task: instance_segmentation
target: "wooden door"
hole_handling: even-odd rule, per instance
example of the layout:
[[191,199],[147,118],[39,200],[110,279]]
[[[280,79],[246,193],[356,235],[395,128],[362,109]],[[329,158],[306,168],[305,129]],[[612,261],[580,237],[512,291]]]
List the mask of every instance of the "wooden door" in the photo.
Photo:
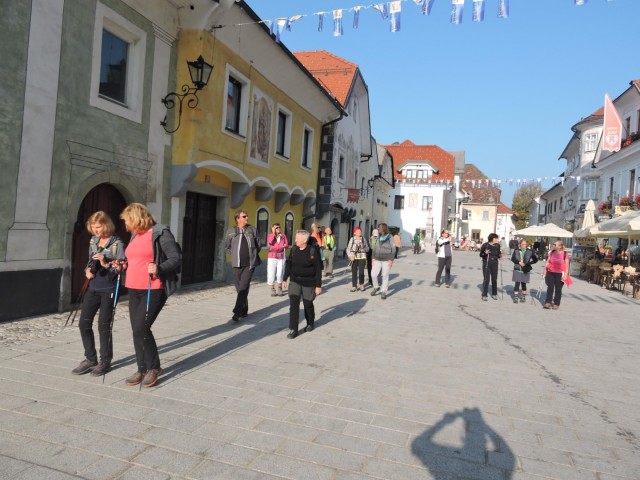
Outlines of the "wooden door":
[[191,284],[213,280],[214,255],[216,220],[216,197],[187,191],[185,213],[183,224],[183,237],[182,248],[183,252],[182,273],[182,285]]
[[72,267],[71,290],[72,294],[71,302],[75,302],[84,283],[85,277],[84,273],[88,260],[89,243],[91,236],[86,227],[86,220],[97,211],[104,211],[110,216],[116,228],[116,233],[126,246],[131,236],[126,230],[123,222],[119,217],[126,206],[124,198],[120,192],[112,185],[104,183],[93,188],[86,196],[80,206],[74,228],[72,243]]

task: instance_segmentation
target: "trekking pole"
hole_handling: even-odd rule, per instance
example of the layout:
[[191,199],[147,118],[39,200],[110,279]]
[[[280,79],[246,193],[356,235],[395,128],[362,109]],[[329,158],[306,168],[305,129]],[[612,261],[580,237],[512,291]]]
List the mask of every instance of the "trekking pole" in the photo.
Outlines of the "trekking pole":
[[489,259],[487,258],[483,260],[483,279],[482,296],[484,296],[484,292],[485,286],[486,284],[487,292],[488,294],[488,285],[489,265],[488,263]]
[[[115,290],[113,296],[114,297],[112,314],[110,324],[109,340],[108,341],[107,354],[111,354],[112,339],[113,331],[113,324],[114,326],[116,308],[118,297],[120,281],[121,277],[120,270],[118,272]],[[106,373],[106,367],[103,372],[102,379],[103,384],[104,384]]]
[[[149,274],[149,279],[148,284],[147,295],[145,315],[145,333],[143,337],[142,354],[142,360],[144,363],[144,356],[146,337],[146,327],[148,320],[149,309],[150,301],[151,283],[153,276],[152,274]],[[141,380],[139,389],[141,392],[142,382]]]
[[71,318],[71,326],[75,321],[75,320],[79,307],[83,300],[89,285],[89,278],[85,278],[85,281],[83,285],[72,310],[71,310],[63,328],[67,328],[66,327]]
[[501,302],[504,298],[504,294],[503,275],[502,260],[500,257],[499,261],[500,265],[500,272],[501,290]]

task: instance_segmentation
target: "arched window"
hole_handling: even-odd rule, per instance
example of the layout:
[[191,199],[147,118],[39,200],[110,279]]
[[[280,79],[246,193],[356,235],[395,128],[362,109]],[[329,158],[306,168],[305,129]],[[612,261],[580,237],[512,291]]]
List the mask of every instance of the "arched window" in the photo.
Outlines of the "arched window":
[[269,230],[269,214],[266,208],[260,208],[257,212],[257,224],[258,238],[261,246],[266,246],[267,242],[266,237]]
[[292,212],[288,212],[285,216],[284,232],[289,244],[289,245],[293,245],[294,222],[294,216]]

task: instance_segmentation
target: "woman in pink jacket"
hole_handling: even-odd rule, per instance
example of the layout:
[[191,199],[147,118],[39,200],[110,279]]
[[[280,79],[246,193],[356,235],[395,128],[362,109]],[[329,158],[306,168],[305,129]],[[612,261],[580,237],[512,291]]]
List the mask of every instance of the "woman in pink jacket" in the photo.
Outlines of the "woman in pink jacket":
[[282,282],[286,252],[288,245],[288,241],[286,235],[281,232],[281,227],[279,223],[274,223],[271,228],[271,232],[267,236],[267,243],[269,247],[267,270],[267,282],[271,287],[271,296],[282,296]]

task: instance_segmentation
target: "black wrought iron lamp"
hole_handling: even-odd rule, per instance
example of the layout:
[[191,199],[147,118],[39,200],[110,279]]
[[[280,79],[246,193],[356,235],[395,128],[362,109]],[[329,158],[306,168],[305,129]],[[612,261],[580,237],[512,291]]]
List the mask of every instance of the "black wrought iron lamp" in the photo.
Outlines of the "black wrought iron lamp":
[[198,101],[197,92],[202,89],[207,85],[214,67],[206,62],[200,54],[196,61],[187,61],[190,77],[194,86],[190,87],[186,84],[182,86],[181,93],[173,92],[168,93],[161,101],[169,111],[178,105],[178,116],[175,128],[171,130],[167,128],[167,115],[160,123],[167,133],[173,133],[178,130],[181,124],[181,118],[183,107],[183,103],[187,98],[187,106],[192,109],[198,105]]

